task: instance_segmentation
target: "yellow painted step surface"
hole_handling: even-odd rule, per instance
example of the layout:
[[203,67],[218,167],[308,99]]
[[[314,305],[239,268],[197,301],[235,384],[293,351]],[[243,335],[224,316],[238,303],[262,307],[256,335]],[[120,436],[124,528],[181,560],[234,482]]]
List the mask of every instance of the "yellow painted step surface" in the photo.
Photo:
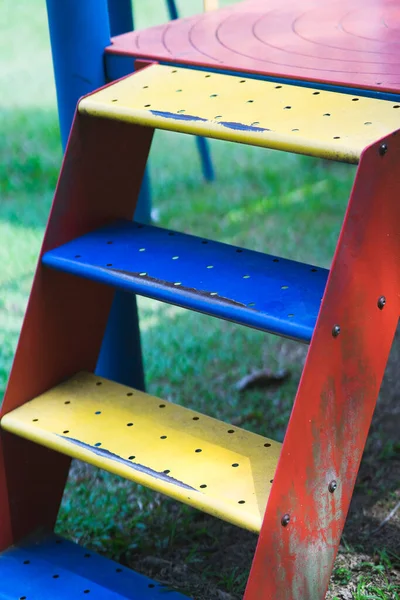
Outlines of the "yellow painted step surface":
[[375,141],[399,128],[400,105],[394,102],[248,78],[160,65],[152,65],[82,100],[79,105],[80,112],[107,118],[137,123],[151,127],[200,135],[300,153],[341,161],[357,163],[363,149]]
[[4,416],[1,422],[2,428],[35,442],[102,468],[144,485],[206,512],[255,532],[259,532],[281,448],[281,444],[193,411],[88,373],[81,373]]

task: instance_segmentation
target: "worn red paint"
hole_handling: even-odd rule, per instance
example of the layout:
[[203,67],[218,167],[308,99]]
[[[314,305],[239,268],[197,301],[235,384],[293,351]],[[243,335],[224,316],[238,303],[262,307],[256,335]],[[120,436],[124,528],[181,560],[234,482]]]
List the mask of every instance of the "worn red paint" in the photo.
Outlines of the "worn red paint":
[[[363,152],[315,330],[293,409],[267,508],[244,600],[322,600],[325,595],[349,506],[360,462],[399,316],[400,184],[398,177],[398,162],[400,155],[400,136],[394,134],[385,139],[389,149],[383,157],[379,152],[380,142]],[[291,517],[289,525],[282,528],[281,518],[287,512]],[[381,295],[387,298],[383,311],[376,306]],[[339,323],[341,331],[337,337],[332,336],[332,327]],[[329,482],[337,481],[337,488],[332,494],[329,490]]]
[[[39,262],[7,389],[1,409],[2,415],[16,408],[80,370],[94,371],[114,292],[105,286],[42,267]],[[154,130],[77,114],[75,119],[42,248],[41,254],[118,218],[130,219],[133,215]],[[69,460],[59,454],[0,431],[0,552],[37,528],[52,528],[56,518],[69,466]]]
[[[327,0],[266,0],[242,0],[216,10],[116,36],[105,52],[109,55],[119,55],[158,61],[162,63],[179,64],[260,75],[300,80],[399,93],[398,61],[393,52],[393,42],[398,42],[393,23],[398,21],[396,0],[337,0],[333,3]],[[377,26],[386,22],[391,23],[393,27]]]

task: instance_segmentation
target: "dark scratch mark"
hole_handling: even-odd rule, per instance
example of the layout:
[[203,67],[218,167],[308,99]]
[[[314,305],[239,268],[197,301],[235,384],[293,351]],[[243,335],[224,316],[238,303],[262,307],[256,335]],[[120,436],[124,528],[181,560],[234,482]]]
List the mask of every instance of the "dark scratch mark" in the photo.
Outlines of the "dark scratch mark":
[[164,473],[156,471],[150,468],[123,458],[120,456],[104,448],[89,445],[79,440],[66,436],[58,436],[83,448],[90,451],[99,456],[104,458],[108,458],[127,466],[136,471],[141,472],[168,483],[172,483],[188,490],[197,491],[196,489]]
[[242,131],[256,132],[260,132],[271,131],[270,129],[248,125],[236,122],[231,122],[219,121],[218,123],[223,126],[230,129]]
[[181,114],[164,111],[157,111],[153,110],[151,111],[150,111],[153,115],[161,117],[184,121],[199,121],[206,122],[209,120],[207,119],[192,115]]
[[[182,285],[176,286],[171,282],[151,277],[147,275],[141,277],[139,273],[126,271],[115,269],[103,269],[109,271],[123,275],[128,278],[140,281],[147,281],[153,283],[158,286],[171,288],[171,289],[184,291],[198,296],[202,296],[206,298],[210,298],[210,292],[205,291],[194,288],[186,287]],[[238,302],[234,300],[217,295],[212,296],[213,302],[218,302],[242,308],[246,308],[249,310],[256,310],[248,307],[243,303]]]

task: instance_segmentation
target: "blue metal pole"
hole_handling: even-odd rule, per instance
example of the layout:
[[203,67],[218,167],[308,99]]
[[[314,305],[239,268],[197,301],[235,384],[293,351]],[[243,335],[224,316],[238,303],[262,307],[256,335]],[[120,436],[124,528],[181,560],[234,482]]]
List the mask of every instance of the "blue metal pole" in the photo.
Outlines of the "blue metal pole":
[[[105,84],[104,57],[104,49],[110,42],[110,27],[107,0],[47,0],[47,9],[57,95],[58,109],[62,143],[65,150],[77,102],[80,97]],[[97,368],[98,373],[108,378],[144,390],[144,379],[136,299],[134,296],[116,292]]]
[[176,0],[166,0],[171,21],[172,20],[178,19],[178,14],[177,7],[175,1]]
[[113,37],[128,32],[133,31],[134,27],[134,20],[133,15],[132,0],[108,0],[108,6],[110,25],[111,36]]

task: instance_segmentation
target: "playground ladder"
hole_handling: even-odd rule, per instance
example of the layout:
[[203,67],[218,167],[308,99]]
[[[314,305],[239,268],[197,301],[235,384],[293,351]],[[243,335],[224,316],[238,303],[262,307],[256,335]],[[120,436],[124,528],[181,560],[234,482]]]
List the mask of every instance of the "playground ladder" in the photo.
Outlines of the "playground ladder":
[[[324,598],[398,319],[399,187],[397,174],[400,139],[397,133],[399,105],[390,101],[183,68],[151,65],[80,100],[76,113],[5,398],[1,408],[0,467],[0,597],[9,600],[44,600],[48,598],[145,599],[165,598],[165,587],[49,533],[54,525],[72,456],[137,482],[260,535],[244,599],[249,600],[320,600]],[[131,222],[153,134],[156,128],[204,136],[358,164],[356,177],[330,270],[162,228]],[[117,288],[306,343],[310,347],[283,444],[108,380],[93,375],[114,292]],[[168,598],[179,600],[182,596],[170,591]]]

